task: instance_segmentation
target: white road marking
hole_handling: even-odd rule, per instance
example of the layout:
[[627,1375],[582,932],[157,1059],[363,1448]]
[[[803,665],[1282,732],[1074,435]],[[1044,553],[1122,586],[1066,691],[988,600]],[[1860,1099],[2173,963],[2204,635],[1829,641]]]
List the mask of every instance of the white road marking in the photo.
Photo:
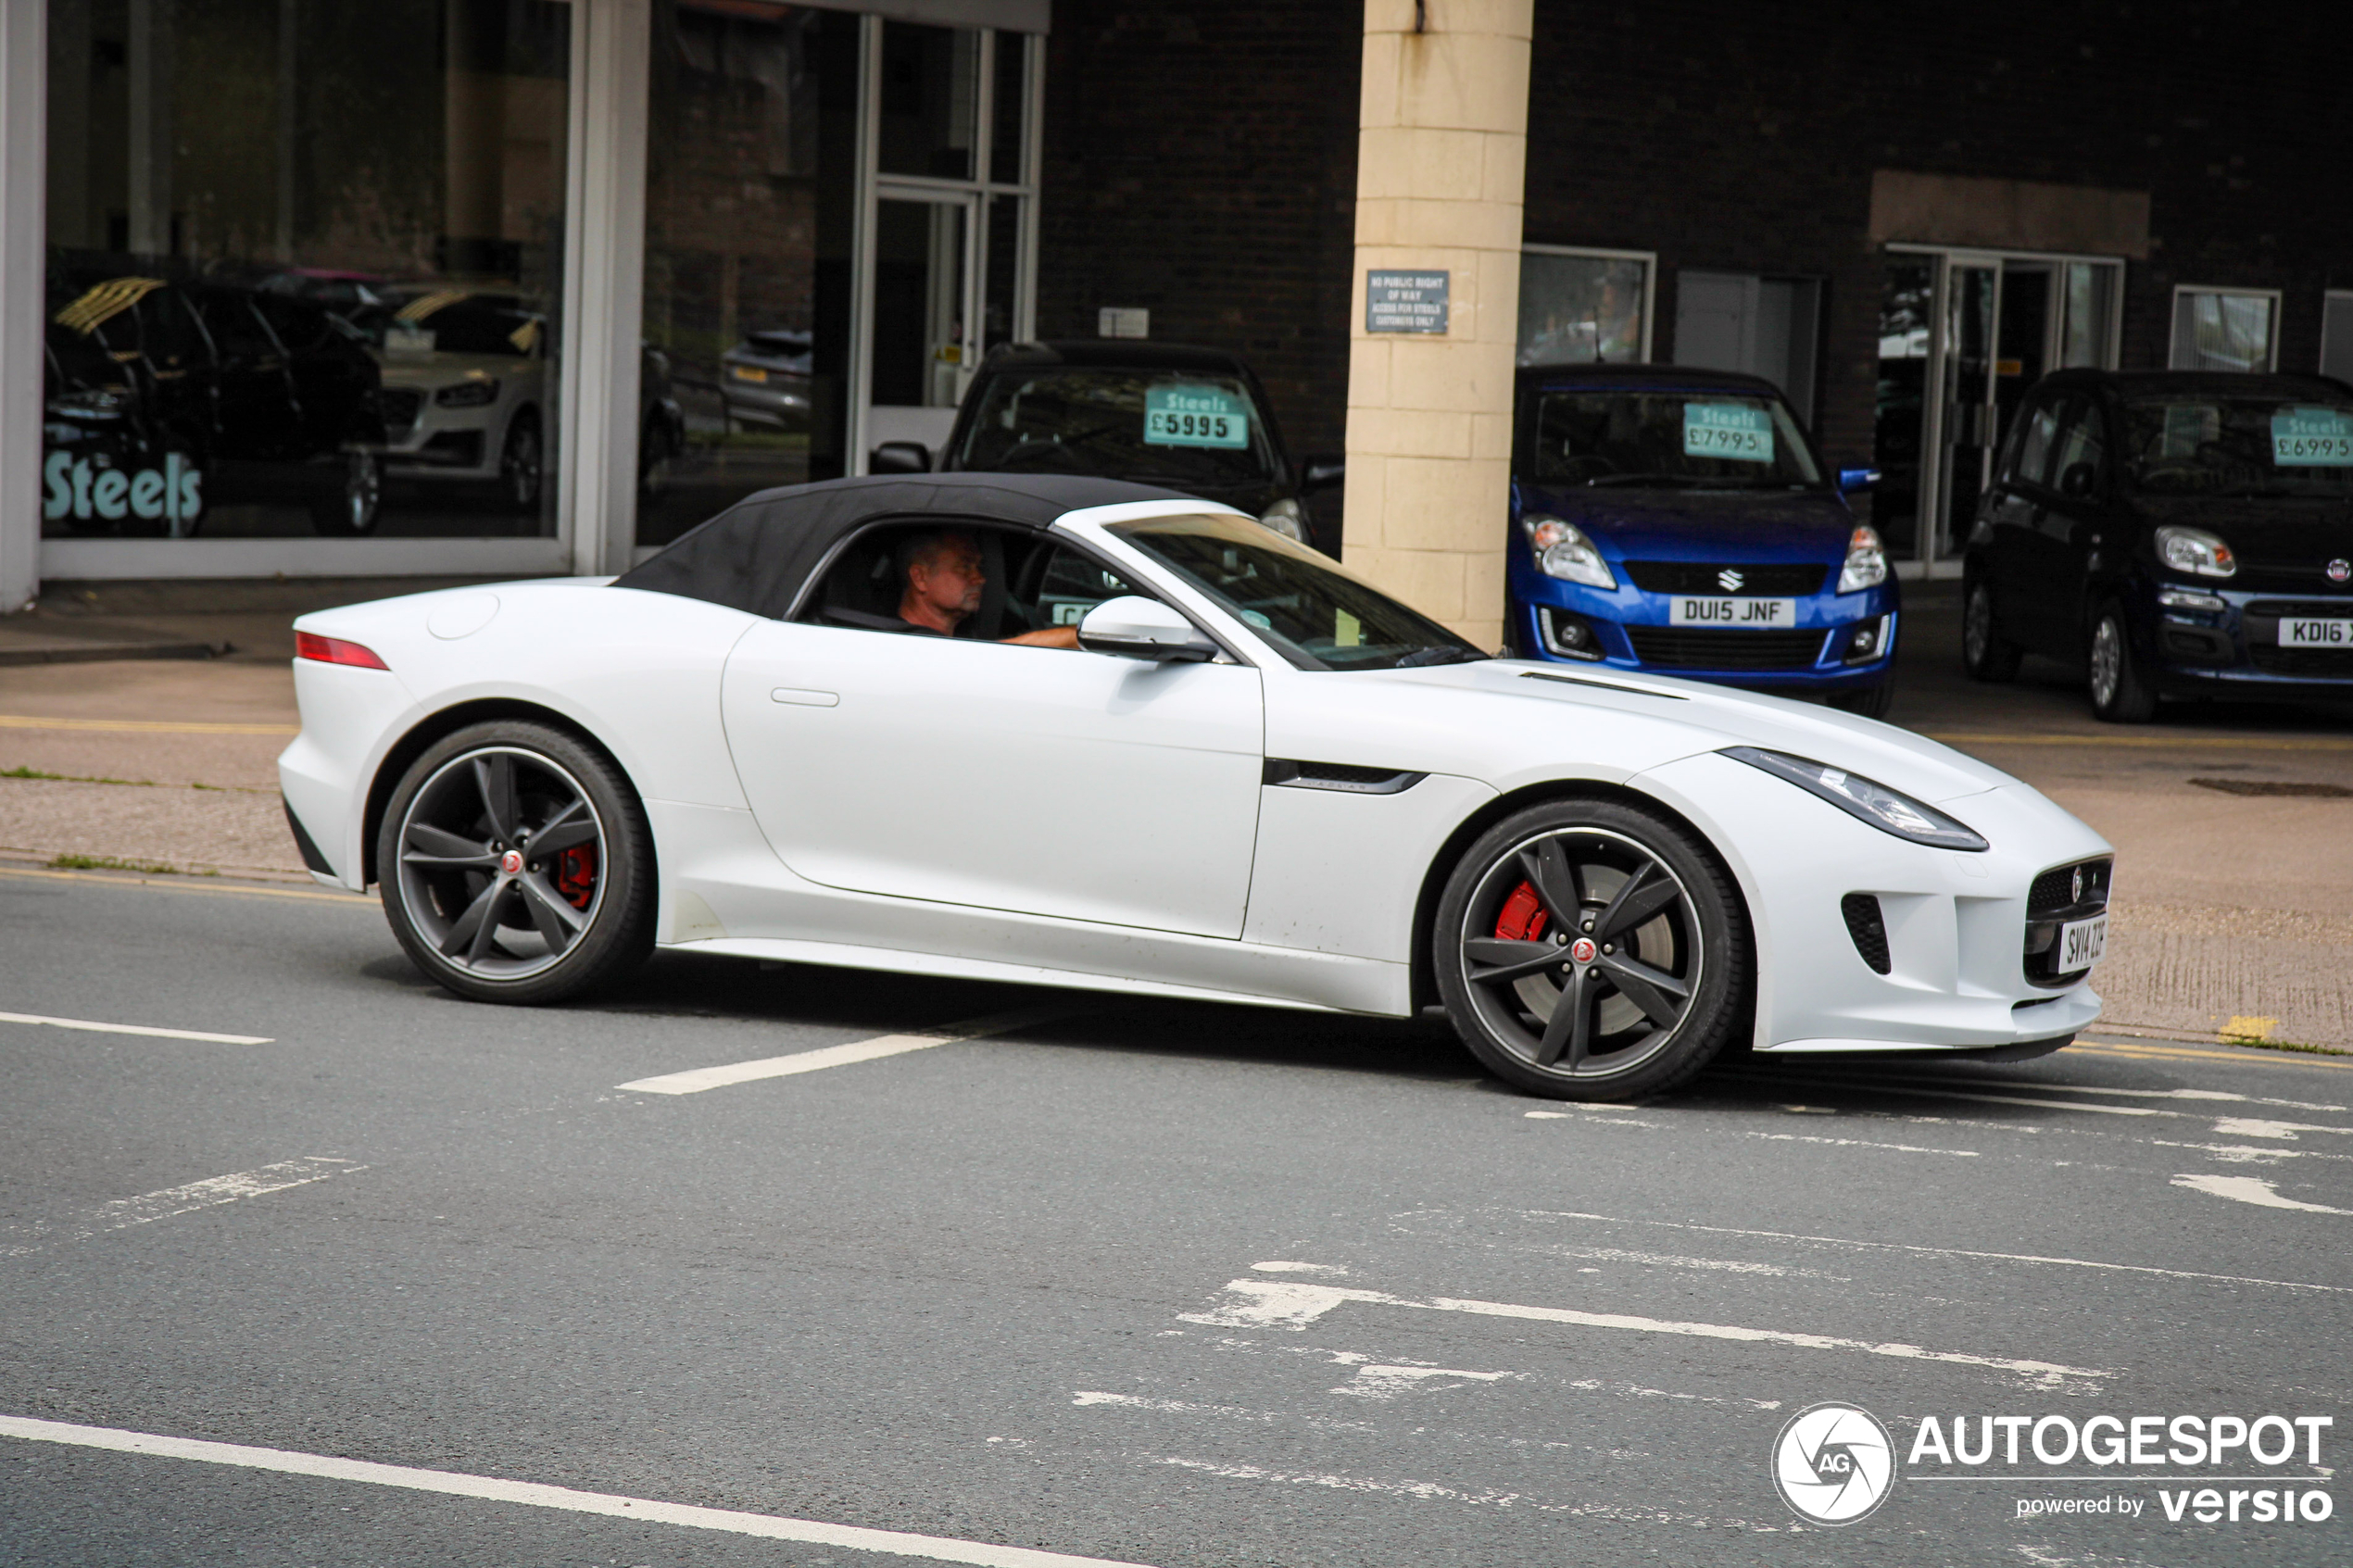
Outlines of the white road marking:
[[1296,1261],[1275,1261],[1257,1262],[1251,1265],[1254,1270],[1271,1273],[1295,1273],[1338,1276],[1346,1276],[1351,1272],[1345,1266],[1327,1265]]
[[1143,1568],[1136,1564],[1035,1549],[575,1490],[568,1487],[261,1448],[0,1415],[0,1436],[311,1476],[632,1520],[992,1568]]
[[1606,1385],[1596,1378],[1569,1382],[1565,1386],[1581,1390],[1611,1392],[1623,1398],[1659,1399],[1720,1404],[1739,1404],[1764,1411],[1782,1409],[1782,1401],[1722,1397],[1655,1389],[1630,1384]]
[[1794,1141],[1835,1147],[1856,1147],[1893,1151],[1979,1158],[1979,1151],[1888,1144],[1856,1139],[1750,1131],[1747,1136],[1776,1141]]
[[49,1026],[82,1031],[168,1038],[235,1045],[256,1045],[274,1043],[272,1038],[173,1029],[152,1026],[122,1024],[48,1016],[0,1012],[0,1022]]
[[151,1223],[203,1208],[265,1195],[368,1168],[349,1160],[322,1156],[278,1162],[251,1171],[228,1174],[106,1204],[82,1224],[57,1231],[44,1224],[31,1227],[36,1240],[30,1244],[0,1248],[0,1257],[22,1256],[54,1246],[85,1240],[112,1230]]
[[2137,1117],[2179,1117],[2188,1113],[2144,1107],[2123,1107],[1941,1089],[1913,1087],[1884,1083],[1856,1084],[1856,1089],[1897,1094],[1919,1098],[1945,1098],[1985,1103],[2005,1104]]
[[1457,1382],[1439,1386],[1427,1381],[1433,1378],[1462,1379],[1491,1383],[1518,1376],[1507,1372],[1480,1372],[1434,1367],[1373,1363],[1356,1366],[1352,1382],[1327,1391],[1359,1399],[1386,1401],[1410,1392],[1434,1392],[1460,1386]]
[[2299,1159],[2316,1159],[2331,1161],[2353,1161],[2353,1154],[2334,1154],[2308,1149],[2290,1149],[2269,1146],[2224,1145],[2178,1142],[2173,1140],[2151,1139],[2150,1143],[2157,1147],[2185,1148],[2207,1153],[2225,1160],[2239,1162],[2266,1162]]
[[2353,1287],[2230,1275],[2068,1258],[1963,1249],[1707,1225],[1680,1222],[1621,1218],[1583,1212],[1534,1210],[1521,1212],[1528,1217],[1574,1219],[1625,1225],[1640,1225],[1788,1241],[1810,1242],[1862,1249],[1875,1249],[2133,1273],[2181,1279],[2353,1295]]
[[2078,1368],[2037,1361],[1927,1349],[1918,1346],[1873,1342],[1802,1333],[1448,1298],[1415,1300],[1379,1292],[1290,1281],[1239,1279],[1224,1287],[1233,1299],[1207,1313],[1179,1314],[1180,1320],[1223,1326],[1302,1330],[1343,1303],[1356,1302],[1721,1340],[1862,1352],[1899,1359],[1974,1366],[2033,1376],[2047,1386],[2067,1379],[2096,1379],[2115,1375],[2108,1370]]
[[1488,1489],[1467,1490],[1420,1480],[1380,1480],[1325,1473],[1281,1471],[1246,1463],[1226,1463],[1166,1455],[1139,1455],[1144,1462],[1179,1467],[1225,1478],[1315,1486],[1348,1491],[1508,1508],[1517,1505],[1537,1511],[1622,1523],[1669,1524],[1705,1528],[1741,1528],[1752,1533],[1776,1533],[1781,1526],[1756,1524],[1734,1518],[1716,1518],[1659,1510],[1631,1509],[1592,1503],[1568,1504],[1541,1502],[1522,1493]]
[[692,1094],[744,1083],[799,1074],[893,1056],[1002,1033],[1069,1016],[1073,1009],[1041,1007],[946,1025],[931,1033],[886,1035],[809,1051],[645,1078],[615,1085],[619,1090],[670,1095]]
[[[1536,1110],[1524,1112],[1525,1119],[1551,1120],[1555,1119],[1578,1119],[1592,1124],[1649,1128],[1657,1128],[1666,1124],[1627,1116],[1599,1116],[1591,1114],[1576,1115],[1571,1112]],[[1608,1108],[1595,1107],[1591,1109],[1596,1111]]]
[[2257,1177],[2208,1174],[2176,1174],[2171,1185],[2260,1207],[2337,1215],[2353,1215],[2353,1210],[2300,1201],[2278,1195],[2271,1181]]
[[2259,1119],[2224,1117],[2216,1119],[2214,1130],[2218,1135],[2264,1137],[2294,1141],[2299,1132],[2319,1132],[2344,1135],[2353,1134],[2353,1128],[2309,1124]]

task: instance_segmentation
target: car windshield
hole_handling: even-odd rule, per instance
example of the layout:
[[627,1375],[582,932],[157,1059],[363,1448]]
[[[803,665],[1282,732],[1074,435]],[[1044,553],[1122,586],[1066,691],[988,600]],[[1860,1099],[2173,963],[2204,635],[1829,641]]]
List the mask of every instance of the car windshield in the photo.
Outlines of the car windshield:
[[965,470],[1079,473],[1186,488],[1257,485],[1275,479],[1275,462],[1263,415],[1240,379],[1217,375],[1096,368],[1041,367],[994,370],[985,376],[963,442],[951,465]]
[[1489,657],[1474,646],[1345,571],[1328,558],[1231,515],[1207,514],[1156,518],[1111,526],[1110,532],[1144,551],[1250,626],[1295,668],[1321,671],[1395,669],[1477,661]]
[[1822,478],[1805,440],[1785,406],[1778,398],[1728,392],[1684,393],[1590,390],[1540,393],[1533,431],[1534,452],[1524,469],[1533,483],[1608,487],[1789,489],[1819,486]]
[[389,358],[434,353],[527,357],[538,347],[544,328],[542,317],[510,295],[476,295],[459,288],[396,296],[353,313],[352,323]]
[[2131,488],[2154,495],[2343,496],[2353,493],[2353,405],[2340,400],[2208,395],[2133,397],[2124,403],[2122,469]]

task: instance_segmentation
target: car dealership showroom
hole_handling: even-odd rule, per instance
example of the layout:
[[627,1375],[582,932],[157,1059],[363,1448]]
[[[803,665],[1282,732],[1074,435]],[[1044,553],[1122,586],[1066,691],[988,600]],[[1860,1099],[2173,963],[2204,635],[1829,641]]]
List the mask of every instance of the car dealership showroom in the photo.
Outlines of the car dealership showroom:
[[1449,0],[0,0],[0,1564],[979,1564],[998,1568],[1852,1562],[2120,1568],[2342,1564],[2353,1399],[2353,129],[2334,10],[2128,0],[1958,7]]

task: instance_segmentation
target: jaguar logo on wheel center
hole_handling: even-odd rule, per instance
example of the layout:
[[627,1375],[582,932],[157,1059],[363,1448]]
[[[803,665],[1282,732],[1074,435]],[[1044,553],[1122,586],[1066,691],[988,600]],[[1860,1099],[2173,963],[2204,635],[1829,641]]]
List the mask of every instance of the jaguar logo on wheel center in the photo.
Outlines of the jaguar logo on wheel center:
[[1776,1486],[1792,1511],[1809,1523],[1834,1527],[1855,1523],[1874,1512],[1885,1499],[1894,1478],[1893,1443],[1885,1427],[1866,1410],[1838,1402],[1824,1402],[1802,1410],[1783,1426],[1773,1446],[1771,1463]]

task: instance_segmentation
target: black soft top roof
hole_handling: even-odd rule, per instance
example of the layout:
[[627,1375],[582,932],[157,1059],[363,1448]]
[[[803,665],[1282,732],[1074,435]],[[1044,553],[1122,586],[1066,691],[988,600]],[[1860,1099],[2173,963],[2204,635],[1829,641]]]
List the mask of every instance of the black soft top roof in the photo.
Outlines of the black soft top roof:
[[615,581],[611,586],[675,594],[774,619],[787,612],[803,583],[837,542],[871,521],[892,520],[993,522],[1042,530],[1064,513],[1093,507],[1147,501],[1189,499],[1177,492],[1120,481],[1083,476],[948,473],[843,479],[760,492],[705,522]]

